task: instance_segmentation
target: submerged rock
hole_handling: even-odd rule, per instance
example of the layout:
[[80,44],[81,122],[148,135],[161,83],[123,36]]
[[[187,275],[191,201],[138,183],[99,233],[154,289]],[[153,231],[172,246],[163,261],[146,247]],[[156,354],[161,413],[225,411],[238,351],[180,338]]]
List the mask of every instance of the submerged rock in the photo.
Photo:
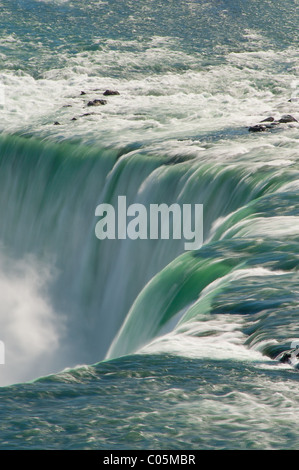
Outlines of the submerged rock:
[[88,116],[97,114],[93,112],[89,112],[91,113],[85,113],[80,115],[80,117]]
[[95,106],[106,105],[107,103],[107,101],[103,99],[95,99],[93,100],[88,102],[87,105],[88,106]]
[[266,128],[268,129],[272,129],[276,126],[280,124],[278,121],[273,121],[275,122],[270,122],[269,124],[265,124]]
[[85,91],[81,91],[80,95],[86,95],[86,92]]
[[61,125],[60,122],[56,121],[55,120],[54,125]]
[[278,360],[280,361],[278,362],[285,363],[289,363],[292,356],[291,353],[287,352],[284,352]]
[[277,122],[274,117],[270,116],[260,121],[260,123],[256,125],[249,127],[249,132],[262,132],[268,129],[272,129],[276,126],[280,124],[296,122],[298,122],[296,118],[295,118],[291,115],[283,115]]
[[298,348],[294,348],[283,352],[279,354],[276,358],[279,362],[286,364],[291,364],[289,365],[295,366],[298,364],[299,360],[299,350]]
[[255,125],[250,127],[249,128],[249,132],[261,132],[266,131],[267,127],[264,125]]
[[120,94],[118,91],[114,90],[107,90],[102,94],[105,96],[121,95]]
[[294,122],[298,122],[293,116],[289,115],[283,115],[279,121],[281,123],[287,123]]

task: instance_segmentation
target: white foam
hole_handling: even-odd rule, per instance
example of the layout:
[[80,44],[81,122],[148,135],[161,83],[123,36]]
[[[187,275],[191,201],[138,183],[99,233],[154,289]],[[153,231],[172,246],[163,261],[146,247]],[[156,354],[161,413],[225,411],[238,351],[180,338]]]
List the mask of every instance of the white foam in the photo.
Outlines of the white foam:
[[156,339],[138,351],[138,353],[149,354],[173,354],[192,358],[224,360],[231,359],[239,361],[265,361],[265,357],[260,352],[248,349],[244,344],[246,337],[240,330],[244,323],[244,319],[240,316],[236,316],[232,317],[220,315],[213,315],[213,319],[210,317],[203,321],[185,324],[178,329]]
[[1,299],[0,312],[0,338],[5,344],[5,364],[0,366],[0,386],[32,379],[40,375],[47,373],[51,370],[56,371],[55,358],[63,328],[63,323],[56,315],[47,296],[47,286],[51,280],[51,274],[48,268],[37,263],[31,258],[15,261],[9,259],[1,253],[0,258],[0,295]]
[[[157,338],[141,349],[137,352],[149,354],[166,353],[176,354],[182,356],[196,358],[207,358],[220,360],[227,359],[257,361],[265,361],[265,357],[256,349],[250,349],[245,346],[247,336],[241,331],[247,320],[241,315],[231,315],[216,314],[210,315],[209,308],[209,298],[215,291],[224,287],[231,282],[244,278],[251,277],[277,276],[286,274],[284,271],[272,271],[266,268],[260,267],[255,268],[243,269],[236,270],[211,283],[202,291],[198,300],[182,312],[177,319],[177,325],[173,329],[173,319],[171,323],[170,332]],[[201,308],[202,303],[205,307]]]
[[[81,53],[71,56],[61,54],[59,58],[65,63],[64,67],[50,70],[35,78],[25,73],[2,71],[0,82],[4,84],[6,100],[5,107],[1,114],[1,127],[8,131],[21,131],[36,132],[61,138],[80,137],[85,140],[97,140],[108,145],[122,143],[137,141],[154,143],[159,141],[199,136],[204,133],[246,128],[271,114],[277,117],[284,113],[291,113],[298,117],[298,103],[288,103],[296,76],[295,72],[287,75],[281,72],[269,77],[274,72],[278,54],[282,61],[287,55],[290,63],[296,59],[293,49],[279,53],[269,50],[253,53],[229,54],[227,64],[201,67],[202,58],[199,54],[192,56],[175,48],[172,39],[155,37],[146,45],[141,45],[136,41],[123,42],[116,50],[117,41],[102,41],[100,50]],[[244,154],[248,145],[266,145],[273,139],[268,132],[259,139],[249,139],[232,150],[230,158]],[[87,101],[101,97],[106,88],[117,89],[121,96],[107,97],[108,105],[96,108],[86,107]],[[176,71],[173,65],[178,62],[189,67],[186,72]],[[86,112],[95,112],[92,116],[79,117]],[[258,82],[268,82],[268,86],[259,87]],[[279,95],[273,82],[281,87]],[[59,121],[61,126],[53,126],[54,121]],[[255,62],[255,67],[251,68],[252,58]],[[87,95],[79,96],[82,89]],[[187,144],[180,142],[180,149]],[[7,41],[16,39],[8,36]],[[78,121],[70,121],[75,116]],[[155,68],[161,68],[157,74]]]
[[299,232],[299,217],[295,216],[274,216],[272,217],[258,217],[250,219],[251,220],[246,219],[239,222],[222,234],[221,238],[226,238],[227,236],[240,237],[267,237],[280,239],[280,238],[288,236],[297,236]]

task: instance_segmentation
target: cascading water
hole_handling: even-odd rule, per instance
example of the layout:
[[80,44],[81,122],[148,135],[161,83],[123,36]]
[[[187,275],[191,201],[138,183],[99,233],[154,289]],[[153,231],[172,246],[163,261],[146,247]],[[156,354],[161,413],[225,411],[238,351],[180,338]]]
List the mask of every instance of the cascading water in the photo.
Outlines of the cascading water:
[[[48,321],[54,335],[53,343],[48,344],[48,334],[43,333],[40,339],[45,345],[43,363],[38,369],[44,374],[77,364],[96,362],[104,358],[118,331],[122,327],[121,337],[109,352],[108,357],[126,354],[134,351],[154,338],[171,318],[187,308],[197,300],[202,290],[212,282],[238,269],[253,265],[253,257],[242,251],[230,257],[222,254],[222,239],[234,239],[240,230],[246,235],[249,230],[256,238],[255,229],[273,223],[275,230],[283,226],[288,236],[287,222],[296,235],[296,217],[286,216],[286,208],[276,207],[275,199],[284,197],[282,170],[267,171],[263,179],[259,166],[249,170],[233,165],[228,167],[192,160],[177,163],[162,156],[154,158],[137,150],[119,155],[112,151],[88,148],[80,145],[42,143],[35,139],[9,136],[1,139],[1,185],[2,191],[1,224],[3,249],[14,263],[24,263],[40,278],[41,288],[47,295]],[[147,207],[152,203],[205,203],[204,224],[206,246],[198,251],[184,254],[183,240],[98,240],[95,235],[95,207],[100,201],[117,205],[117,195],[126,194],[128,202],[138,202]],[[33,379],[36,374],[36,357],[32,363],[29,355],[27,367],[21,366],[21,379]],[[273,210],[272,218],[261,217],[264,200],[268,211],[272,200]],[[21,350],[14,358],[14,368],[20,369],[19,356],[26,357],[26,352]],[[20,334],[18,322],[16,318],[15,342]],[[23,315],[24,323],[32,324],[29,310],[27,321]],[[29,340],[25,329],[21,343]],[[297,174],[292,175],[286,170],[287,177],[295,178]],[[51,274],[44,278],[43,271]],[[248,250],[252,242],[249,236]],[[284,215],[279,218],[281,209]]]

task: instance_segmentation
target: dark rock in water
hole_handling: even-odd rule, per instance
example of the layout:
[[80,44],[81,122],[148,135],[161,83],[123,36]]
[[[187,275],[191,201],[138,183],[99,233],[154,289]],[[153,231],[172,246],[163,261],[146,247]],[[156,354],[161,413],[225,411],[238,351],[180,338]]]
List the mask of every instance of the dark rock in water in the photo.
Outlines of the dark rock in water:
[[63,108],[72,107],[72,105],[68,104],[67,105],[63,105]]
[[293,116],[289,115],[283,115],[279,121],[281,123],[287,123],[294,122],[298,122]]
[[257,125],[249,127],[249,132],[261,132],[266,131],[267,127],[264,125]]
[[103,99],[94,99],[93,101],[89,101],[87,104],[87,106],[93,106],[106,105],[107,103],[107,101]]
[[85,91],[81,91],[80,95],[86,95],[86,92]]
[[88,116],[97,114],[93,112],[90,113],[85,113],[80,115],[80,117]]
[[275,121],[274,117],[270,116],[272,117],[269,117],[259,122],[262,122],[260,123],[265,122],[274,122]]
[[[272,129],[276,126],[282,123],[298,122],[293,116],[289,115],[284,115],[277,121],[275,121],[274,117],[270,116],[263,120],[259,124],[249,127],[249,132],[262,132],[267,130],[268,129]],[[266,124],[261,124],[264,123]]]
[[298,348],[294,348],[283,352],[278,355],[276,359],[277,360],[282,363],[287,364],[294,365],[298,364],[299,358],[299,350]]
[[54,125],[62,125],[57,121],[56,122],[55,120]]
[[280,358],[279,357],[279,362],[284,363],[289,363],[292,356],[289,352],[285,352],[285,354],[284,352]]
[[72,121],[76,121],[77,119],[78,118],[74,117],[70,120]]
[[103,93],[104,96],[108,96],[119,95],[121,94],[117,91],[111,90],[107,90]]
[[278,121],[275,121],[268,124],[265,124],[265,125],[267,129],[271,129],[276,128],[274,127],[280,124]]

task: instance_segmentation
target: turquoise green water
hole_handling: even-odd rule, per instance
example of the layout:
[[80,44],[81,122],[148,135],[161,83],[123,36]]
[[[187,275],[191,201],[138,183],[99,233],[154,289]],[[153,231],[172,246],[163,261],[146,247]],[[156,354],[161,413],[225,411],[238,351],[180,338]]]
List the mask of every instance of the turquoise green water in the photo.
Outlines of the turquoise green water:
[[[0,339],[5,345],[5,364],[0,366],[0,447],[27,449],[298,449],[298,364],[282,364],[275,358],[298,340],[298,123],[283,124],[265,132],[252,134],[247,129],[266,117],[291,114],[298,119],[298,16],[295,2],[200,1],[88,2],[26,0],[2,2],[0,53],[1,66],[0,205]],[[119,195],[126,196],[128,204],[204,204],[204,245],[198,250],[184,251],[184,240],[99,240],[95,234],[95,207],[104,202],[116,206]],[[86,106],[89,100],[102,98],[106,89],[118,90],[120,95],[107,97],[107,105],[94,108]]]

